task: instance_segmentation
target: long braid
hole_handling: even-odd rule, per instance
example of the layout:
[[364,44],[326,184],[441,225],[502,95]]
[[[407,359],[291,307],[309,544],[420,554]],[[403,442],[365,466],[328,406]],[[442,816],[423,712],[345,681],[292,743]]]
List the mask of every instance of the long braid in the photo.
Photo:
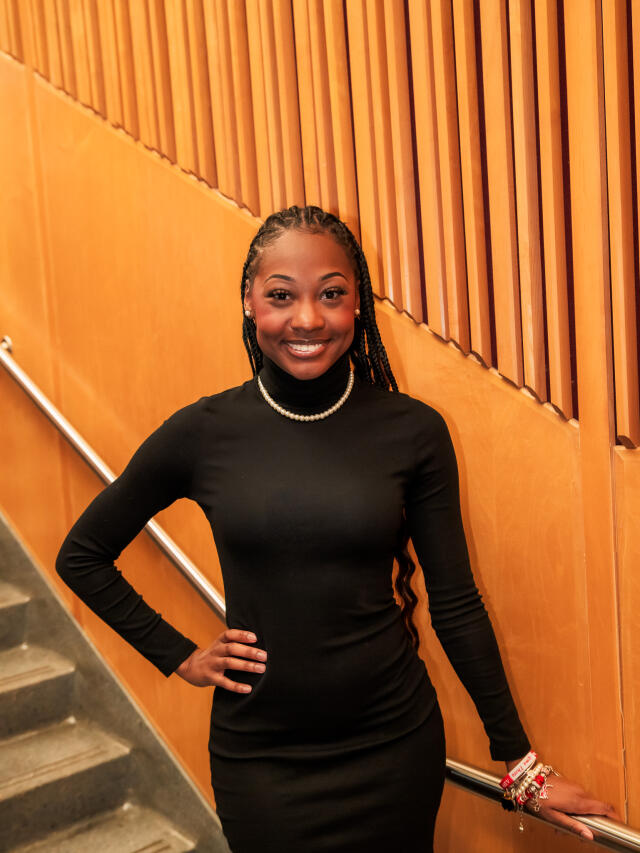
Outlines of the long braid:
[[[269,215],[253,238],[243,267],[241,285],[241,300],[243,311],[242,336],[254,376],[263,366],[263,354],[258,344],[254,320],[243,315],[245,294],[252,286],[264,249],[290,228],[319,234],[328,231],[345,251],[351,260],[358,283],[360,302],[360,317],[356,319],[353,343],[349,350],[356,374],[362,381],[388,391],[397,392],[398,388],[376,321],[374,296],[367,262],[363,251],[347,225],[334,215],[316,206],[299,207],[294,206]],[[395,554],[398,564],[395,587],[401,602],[403,620],[414,647],[419,648],[419,635],[412,618],[418,599],[410,584],[416,567],[407,549],[409,537],[406,517],[403,512],[400,540]]]

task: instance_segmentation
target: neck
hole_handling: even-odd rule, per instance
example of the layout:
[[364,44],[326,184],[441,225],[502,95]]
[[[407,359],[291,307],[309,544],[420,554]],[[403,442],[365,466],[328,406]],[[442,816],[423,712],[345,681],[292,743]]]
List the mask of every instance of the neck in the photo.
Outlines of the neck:
[[313,379],[301,380],[292,375],[267,356],[263,355],[263,366],[259,374],[262,382],[268,392],[278,404],[296,413],[310,414],[319,412],[333,405],[342,395],[346,389],[349,376],[350,366],[349,353],[347,351],[321,375]]

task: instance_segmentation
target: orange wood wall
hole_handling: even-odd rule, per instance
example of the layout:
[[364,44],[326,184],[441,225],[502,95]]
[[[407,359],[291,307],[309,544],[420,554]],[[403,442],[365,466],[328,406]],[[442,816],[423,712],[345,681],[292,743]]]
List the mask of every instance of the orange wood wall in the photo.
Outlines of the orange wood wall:
[[[246,0],[18,4],[1,0],[0,22],[0,333],[13,337],[16,358],[116,472],[140,442],[176,407],[249,378],[240,335],[239,274],[259,217],[290,203],[319,203],[341,215],[361,238],[372,270],[381,330],[402,388],[439,408],[450,426],[459,462],[464,519],[474,571],[492,617],[521,716],[535,746],[557,766],[640,825],[640,661],[633,631],[640,600],[638,579],[640,486],[636,303],[640,70],[628,62],[640,55],[640,7],[623,3],[481,2]],[[67,529],[100,486],[10,379],[0,372],[1,508],[55,582],[54,557]],[[63,588],[71,609],[202,789],[210,796],[206,744],[211,694],[160,675]],[[511,815],[472,796],[448,787],[437,830],[441,849],[507,850],[572,849],[578,842],[533,825],[522,838]],[[219,622],[151,543],[141,536],[122,556],[119,566],[152,604],[198,643],[206,644],[222,629]],[[490,759],[480,720],[431,633],[421,582],[423,651],[444,708],[449,756],[502,772]],[[214,583],[222,583],[210,532],[198,509],[180,501],[159,519]]]

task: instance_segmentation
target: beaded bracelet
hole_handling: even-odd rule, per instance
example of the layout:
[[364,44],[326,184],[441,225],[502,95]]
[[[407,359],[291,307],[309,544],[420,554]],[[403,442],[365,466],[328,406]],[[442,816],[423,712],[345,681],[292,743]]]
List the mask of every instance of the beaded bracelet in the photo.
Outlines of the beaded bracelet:
[[547,779],[552,772],[556,775],[560,775],[552,766],[536,761],[538,755],[531,750],[500,782],[500,786],[504,789],[502,806],[510,810],[516,810],[520,812],[519,830],[524,831],[523,818],[524,807],[528,802],[535,813],[541,809],[539,800],[548,798]]

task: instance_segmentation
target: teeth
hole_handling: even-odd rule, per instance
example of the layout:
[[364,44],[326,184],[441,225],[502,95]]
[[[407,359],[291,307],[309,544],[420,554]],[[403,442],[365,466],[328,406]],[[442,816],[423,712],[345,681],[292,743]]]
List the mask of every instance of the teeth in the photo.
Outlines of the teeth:
[[293,343],[289,342],[288,346],[298,352],[304,353],[313,352],[323,347],[323,343],[307,343],[309,344]]

